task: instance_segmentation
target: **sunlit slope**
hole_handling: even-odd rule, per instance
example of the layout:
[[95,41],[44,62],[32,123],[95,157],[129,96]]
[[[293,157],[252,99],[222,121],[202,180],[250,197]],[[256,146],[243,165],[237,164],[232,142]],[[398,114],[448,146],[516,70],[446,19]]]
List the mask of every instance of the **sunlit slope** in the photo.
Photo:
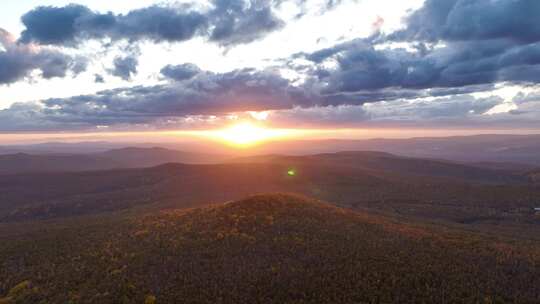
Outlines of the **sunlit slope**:
[[538,299],[540,278],[537,266],[540,261],[537,247],[510,244],[495,240],[483,239],[476,235],[442,230],[428,226],[416,226],[362,213],[357,213],[298,196],[275,194],[255,196],[239,201],[199,209],[168,211],[142,217],[93,220],[49,228],[46,232],[22,233],[10,240],[3,239],[0,248],[0,294],[7,295],[10,289],[25,281],[11,296],[21,303],[120,303],[142,303],[152,295],[161,303],[349,303],[382,302],[416,303],[505,301],[534,302]]

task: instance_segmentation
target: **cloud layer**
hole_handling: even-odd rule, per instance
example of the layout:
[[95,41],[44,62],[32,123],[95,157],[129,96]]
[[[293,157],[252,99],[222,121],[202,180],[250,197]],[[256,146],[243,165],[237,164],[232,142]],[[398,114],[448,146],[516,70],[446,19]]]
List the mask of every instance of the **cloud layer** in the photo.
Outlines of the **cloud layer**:
[[[289,109],[295,106],[309,106],[316,99],[300,88],[291,85],[288,81],[273,71],[259,71],[251,69],[243,69],[221,74],[202,71],[195,67],[190,67],[199,72],[189,78],[179,76],[180,67],[170,67],[164,71],[171,71],[179,79],[167,84],[147,87],[140,86],[102,91],[92,95],[85,95],[63,98],[50,99],[28,105],[20,103],[0,112],[0,119],[8,117],[34,117],[33,122],[41,125],[40,120],[49,120],[51,128],[86,128],[99,125],[132,124],[146,124],[158,119],[163,119],[199,115],[225,115],[232,112],[253,111],[262,111],[268,109]],[[15,125],[11,119],[9,125]],[[27,128],[26,124],[20,128]],[[6,127],[0,123],[1,128]]]
[[[32,117],[53,129],[88,128],[104,125],[133,124],[152,124],[159,121],[198,116],[222,116],[243,111],[272,111],[274,120],[296,124],[300,122],[341,125],[384,123],[428,125],[447,124],[475,125],[500,123],[506,125],[537,126],[540,119],[539,93],[540,71],[540,20],[536,13],[540,11],[540,1],[534,0],[426,0],[424,4],[405,18],[403,28],[391,33],[380,32],[381,26],[375,26],[373,35],[342,42],[313,52],[302,52],[283,59],[269,69],[241,68],[223,74],[206,71],[191,63],[155,67],[159,85],[127,87],[68,98],[58,98],[15,105],[0,112],[0,129],[32,129],[28,122],[16,123],[22,119]],[[228,48],[252,42],[287,25],[275,12],[285,1],[241,0],[213,0],[208,7],[189,5],[160,5],[134,10],[126,14],[99,13],[75,4],[63,7],[38,7],[21,17],[26,29],[22,34],[19,43],[3,38],[4,51],[0,51],[0,84],[16,82],[38,69],[44,78],[63,77],[69,72],[76,74],[84,69],[84,62],[39,45],[73,47],[89,40],[99,40],[108,43],[123,40],[131,42],[180,42],[200,37]],[[138,58],[135,54],[117,56],[109,73],[128,81],[137,73]],[[508,100],[493,93],[502,86],[534,89]],[[326,10],[338,5],[342,1],[327,1]],[[295,5],[306,5],[305,0],[294,0]],[[95,82],[103,82],[105,78],[96,74]]]

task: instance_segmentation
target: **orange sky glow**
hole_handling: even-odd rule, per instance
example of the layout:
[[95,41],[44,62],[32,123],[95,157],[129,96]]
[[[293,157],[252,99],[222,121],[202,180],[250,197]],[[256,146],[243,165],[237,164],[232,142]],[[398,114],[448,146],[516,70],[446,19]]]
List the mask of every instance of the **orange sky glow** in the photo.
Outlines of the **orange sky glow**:
[[6,133],[0,134],[0,145],[17,144],[27,144],[47,142],[70,142],[93,141],[106,141],[123,143],[146,142],[156,143],[160,142],[204,141],[217,142],[240,148],[246,148],[269,141],[305,140],[328,139],[355,139],[390,138],[436,137],[484,134],[540,134],[540,130],[506,130],[488,129],[484,130],[448,129],[392,129],[388,128],[374,129],[351,128],[327,129],[268,128],[261,125],[240,122],[220,129],[198,130],[139,131],[120,131],[110,132],[106,131],[88,132],[32,132]]

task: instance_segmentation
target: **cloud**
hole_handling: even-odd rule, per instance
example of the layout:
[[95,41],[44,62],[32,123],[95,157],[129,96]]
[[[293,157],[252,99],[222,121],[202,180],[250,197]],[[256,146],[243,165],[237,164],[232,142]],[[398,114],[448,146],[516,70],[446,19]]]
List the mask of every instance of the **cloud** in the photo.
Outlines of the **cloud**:
[[268,119],[274,125],[287,127],[291,126],[302,127],[319,127],[323,126],[332,127],[338,127],[357,126],[367,122],[371,119],[370,115],[363,106],[343,105],[338,106],[332,106],[320,107],[318,106],[307,108],[296,107],[289,110],[285,110],[273,111],[269,114]]
[[[86,6],[72,4],[63,8],[49,7],[39,7],[29,12],[22,16],[21,20],[27,29],[21,35],[21,41],[25,43],[35,42],[46,45],[51,44],[60,44],[68,42],[74,42],[77,31],[76,27],[81,22],[77,21],[83,18],[90,19],[93,14]],[[90,22],[90,24],[95,24],[95,22]]]
[[[68,98],[53,98],[36,103],[31,107],[25,107],[20,104],[16,104],[10,108],[0,111],[0,117],[10,116],[15,117],[37,117],[34,121],[43,120],[47,121],[50,126],[62,125],[68,128],[90,127],[100,125],[135,124],[149,123],[161,119],[199,115],[224,115],[232,112],[253,111],[260,111],[268,109],[288,109],[297,105],[302,106],[311,105],[314,100],[307,92],[298,87],[292,86],[289,81],[272,71],[258,71],[251,69],[242,69],[227,73],[219,74],[203,72],[188,80],[153,86],[139,86],[102,91],[95,94],[76,96]],[[2,123],[0,129],[6,126]]]
[[284,22],[273,13],[272,6],[272,1],[262,1],[256,0],[252,1],[238,0],[213,0],[214,8],[209,14],[209,18],[213,27],[210,34],[209,39],[218,43],[226,46],[251,42],[260,38],[266,34],[281,28],[284,26]]
[[537,12],[540,11],[540,2],[532,0],[427,0],[421,8],[413,12],[406,20],[406,28],[390,35],[391,39],[409,41],[413,40],[420,41],[436,41],[440,40],[451,41],[507,39],[519,43],[528,43],[540,40],[540,20],[537,16]]
[[[233,113],[241,113],[247,111],[275,111],[269,118],[279,124],[310,125],[324,124],[331,125],[353,125],[364,122],[372,122],[378,119],[394,119],[403,121],[405,117],[421,120],[428,120],[432,117],[457,117],[470,114],[481,114],[497,104],[500,99],[488,99],[477,101],[473,98],[448,97],[438,99],[434,102],[426,100],[408,106],[411,99],[420,99],[432,96],[463,95],[472,91],[487,90],[493,87],[482,87],[433,90],[405,90],[387,89],[353,93],[321,94],[316,82],[313,88],[309,84],[295,85],[273,70],[241,69],[226,73],[214,73],[201,70],[191,63],[175,66],[166,66],[161,70],[174,81],[165,84],[153,86],[139,86],[102,91],[95,94],[75,96],[68,98],[54,98],[35,103],[28,107],[18,104],[1,112],[0,116],[23,117],[33,117],[32,122],[54,129],[79,129],[92,128],[102,125],[112,126],[149,124],[158,127],[171,127],[170,121],[179,121],[183,124],[193,120],[192,117],[221,117]],[[376,105],[392,104],[392,107],[363,107],[366,102]],[[20,127],[29,128],[31,122],[27,122]],[[13,125],[13,118],[5,121]],[[196,119],[201,125],[205,120]],[[0,124],[0,129],[5,128],[4,124]]]
[[48,79],[58,77],[65,77],[68,72],[72,72],[75,75],[85,71],[87,66],[87,59],[80,57],[72,57],[52,49],[43,48],[32,45],[18,45],[11,34],[0,28],[0,85],[13,83],[30,76],[32,72],[37,70],[41,72],[42,77]]
[[[517,84],[528,84],[540,82],[540,20],[531,12],[540,10],[540,2],[525,0],[457,0],[441,1],[427,0],[420,9],[413,12],[406,18],[406,28],[390,34],[375,33],[372,37],[356,39],[310,53],[301,53],[293,56],[292,61],[301,58],[311,61],[313,65],[308,71],[312,77],[318,78],[326,94],[336,94],[382,90],[391,88],[408,89],[458,88],[507,82]],[[397,48],[394,42],[403,42]]]
[[456,96],[436,98],[423,98],[411,100],[403,99],[371,103],[360,105],[345,105],[303,108],[298,107],[286,110],[271,111],[267,119],[274,125],[287,127],[292,126],[310,127],[375,128],[423,127],[430,128],[443,127],[447,128],[456,127],[478,127],[489,128],[504,125],[511,125],[515,128],[528,128],[540,126],[540,121],[534,119],[540,112],[540,102],[534,107],[529,104],[526,105],[527,111],[516,113],[514,111],[492,115],[485,114],[491,109],[504,103],[503,99],[494,95],[482,98],[477,98],[471,95]]
[[94,77],[94,82],[97,83],[104,83],[105,81],[104,77],[103,76],[99,74],[95,74]]
[[[452,43],[444,47],[432,49],[425,54],[405,49],[377,49],[373,46],[362,41],[356,41],[304,55],[306,59],[313,61],[318,66],[313,71],[312,76],[319,78],[323,82],[328,93],[345,92],[354,92],[364,90],[377,90],[394,87],[408,89],[448,88],[504,82],[523,83],[535,83],[539,80],[540,66],[540,43],[535,43],[523,46],[515,46],[503,41]],[[327,68],[321,63],[330,62],[335,62],[335,67]]]
[[137,74],[138,59],[132,56],[128,56],[126,57],[116,57],[113,62],[114,68],[110,71],[112,75],[116,76],[124,80],[130,80],[133,75]]
[[206,17],[186,7],[165,7],[155,6],[134,10],[124,15],[116,15],[110,12],[103,14],[95,12],[85,6],[76,4],[71,4],[63,7],[41,6],[25,14],[21,19],[26,28],[22,33],[20,41],[24,43],[33,42],[46,45],[57,45],[72,46],[89,39],[101,39],[108,38],[112,40],[126,39],[131,41],[138,40],[150,40],[158,42],[164,41],[173,42],[185,41],[192,38],[198,30],[204,30],[207,25]]
[[26,28],[22,33],[20,41],[24,43],[32,42],[47,45],[75,46],[80,43],[90,39],[109,39],[114,42],[120,40],[137,41],[146,40],[156,42],[182,42],[198,36],[206,37],[210,40],[226,46],[251,42],[265,35],[282,27],[285,23],[275,15],[273,9],[274,1],[246,0],[212,0],[210,9],[204,10],[189,4],[163,5],[156,5],[131,11],[126,14],[101,13],[93,11],[84,5],[72,4],[63,7],[45,6],[40,6],[25,14],[21,19]]
[[[199,111],[192,111],[188,101],[172,102],[173,94],[162,87],[148,88],[135,87],[128,89],[101,92],[95,95],[80,96],[62,100],[58,99],[48,100],[41,103],[18,103],[5,110],[0,110],[0,129],[4,131],[39,130],[82,130],[105,125],[114,128],[190,128],[195,127],[200,128],[221,126],[230,122],[229,113],[238,113],[243,118],[245,107],[231,107],[225,111],[223,106],[216,102],[216,109],[206,108]],[[302,99],[292,101],[288,104],[270,105],[262,108],[272,107],[276,109],[269,112],[268,121],[272,126],[289,127],[423,127],[429,128],[446,127],[495,128],[499,127],[526,128],[540,128],[538,117],[540,111],[539,92],[535,91],[528,94],[520,94],[515,98],[523,100],[518,109],[505,113],[490,115],[485,114],[492,108],[506,102],[498,96],[479,98],[469,95],[409,100],[404,99],[358,105],[319,106],[302,103]],[[145,91],[146,98],[157,98],[156,103],[139,99],[140,91]],[[172,99],[163,98],[167,95]]]
[[168,65],[161,69],[161,74],[166,77],[178,81],[187,80],[192,78],[203,71],[196,65],[189,63],[185,64],[177,65]]
[[295,15],[295,19],[299,19],[305,16],[310,13],[317,16],[322,15],[334,9],[340,5],[345,2],[358,2],[358,0],[274,0],[275,6],[281,8],[282,4],[287,3],[291,3],[295,5],[299,12]]
[[[372,38],[374,43],[404,42],[416,48],[415,52],[400,49],[375,51],[368,42],[363,51],[351,44],[339,47],[346,48],[342,60],[347,62],[352,66],[369,62],[386,64],[384,69],[375,68],[375,73],[390,75],[394,81],[388,81],[386,85],[395,85],[405,87],[412,85],[423,87],[454,87],[502,82],[522,83],[537,83],[540,79],[540,20],[534,12],[540,11],[540,2],[533,0],[450,0],[446,1],[434,0],[427,0],[420,9],[412,12],[405,20],[405,28],[389,34]],[[323,52],[338,52],[335,47]],[[344,82],[348,83],[350,79],[346,77]],[[320,54],[310,54],[315,57]],[[366,57],[371,56],[372,60]]]
[[497,96],[492,96],[484,98],[476,98],[470,95],[455,96],[438,98],[431,100],[421,99],[412,101],[408,100],[398,100],[390,102],[370,104],[368,107],[368,111],[375,120],[415,121],[418,120],[423,121],[430,120],[453,119],[457,118],[461,119],[473,116],[483,115],[494,107],[502,103],[504,100]]

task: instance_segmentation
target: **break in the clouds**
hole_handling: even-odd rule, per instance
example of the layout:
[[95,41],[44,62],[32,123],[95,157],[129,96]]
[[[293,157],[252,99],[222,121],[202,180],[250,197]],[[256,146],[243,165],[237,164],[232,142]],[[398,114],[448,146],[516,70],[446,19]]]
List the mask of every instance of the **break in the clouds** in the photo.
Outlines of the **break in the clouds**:
[[[102,71],[92,71],[92,83],[108,84],[109,78],[125,80],[123,85],[94,93],[64,98],[50,98],[29,103],[17,103],[0,112],[0,130],[33,129],[27,118],[53,129],[91,128],[97,126],[156,124],[166,121],[182,121],[191,117],[219,117],[251,111],[269,111],[269,120],[286,125],[406,125],[430,126],[445,125],[476,126],[484,124],[492,126],[538,127],[540,107],[538,102],[540,75],[540,2],[535,0],[426,0],[413,10],[404,13],[401,27],[388,31],[384,24],[391,22],[375,14],[364,35],[351,33],[315,50],[300,50],[285,57],[267,58],[267,66],[251,67],[240,66],[227,72],[214,72],[171,54],[171,62],[153,67],[153,84],[129,86],[128,82],[138,75],[144,54],[127,52],[114,55],[110,65]],[[162,45],[163,41],[171,44],[202,40],[202,45],[222,47],[224,61],[229,51],[267,39],[269,34],[284,32],[292,39],[299,39],[302,32],[294,31],[296,24],[304,21],[311,2],[307,0],[213,0],[205,3],[191,4],[165,3],[132,10],[125,13],[99,12],[82,5],[73,4],[61,7],[44,6],[35,8],[22,16],[23,30],[18,41],[3,42],[5,48],[0,53],[0,83],[14,83],[39,70],[43,78],[63,77],[84,71],[84,61],[67,55],[68,51],[96,40],[106,49],[117,43]],[[324,1],[321,10],[311,16],[313,21],[346,3],[358,10],[370,10],[369,1]],[[287,19],[284,13],[292,7],[300,9]],[[183,44],[187,49],[194,44]],[[103,73],[112,75],[105,79]]]

